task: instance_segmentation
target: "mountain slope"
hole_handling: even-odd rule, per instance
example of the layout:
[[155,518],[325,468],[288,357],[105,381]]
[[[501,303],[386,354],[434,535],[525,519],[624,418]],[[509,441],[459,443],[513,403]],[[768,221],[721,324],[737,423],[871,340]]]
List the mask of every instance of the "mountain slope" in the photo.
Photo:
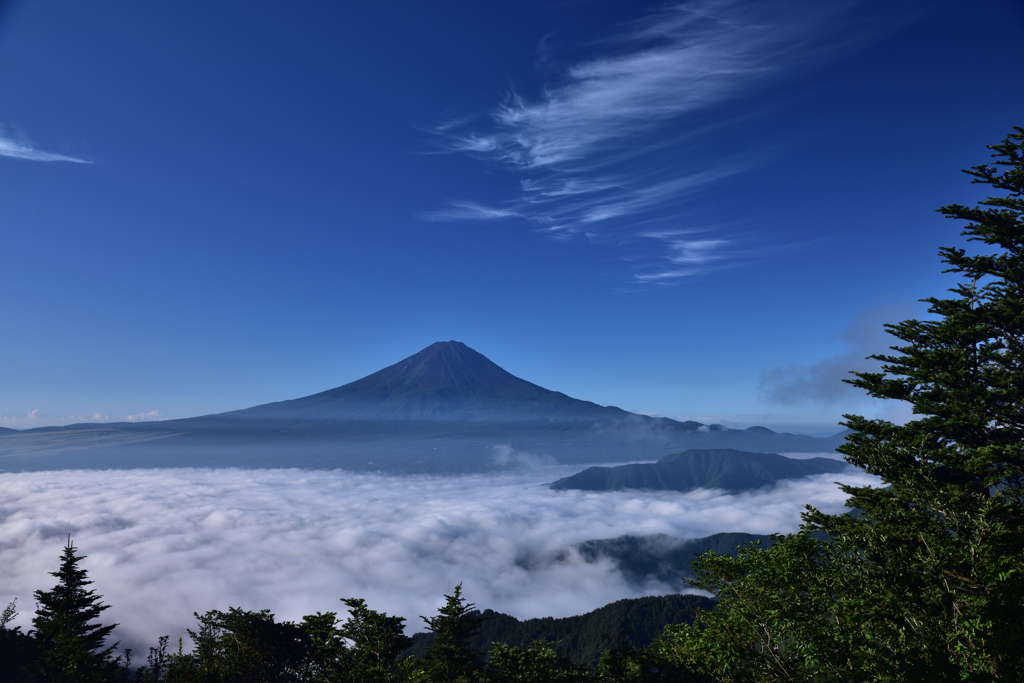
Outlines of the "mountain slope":
[[[619,633],[627,632],[632,645],[643,647],[651,643],[668,624],[692,623],[695,609],[711,610],[717,602],[714,598],[691,594],[656,596],[620,600],[583,615],[560,618],[549,617],[520,620],[505,614],[487,610],[481,613],[484,620],[477,635],[470,640],[470,646],[485,652],[490,651],[492,643],[499,642],[514,646],[526,647],[536,640],[545,640],[552,643],[573,662],[595,664],[603,652],[617,645]],[[405,654],[419,656],[433,641],[433,633],[415,633],[413,637],[413,645]]]
[[79,468],[190,467],[278,467],[339,468],[370,471],[455,473],[495,469],[495,447],[502,446],[567,463],[621,462],[625,460],[653,460],[686,448],[735,448],[749,451],[820,452],[835,450],[843,437],[824,439],[775,432],[760,427],[743,430],[645,416],[572,398],[516,377],[464,344],[453,341],[436,343],[402,361],[356,381],[314,395],[219,414],[149,423],[83,424],[0,433],[0,471]]
[[557,490],[569,489],[599,491],[632,489],[688,491],[698,488],[719,488],[729,490],[747,490],[765,486],[780,480],[797,478],[829,472],[838,472],[848,467],[846,463],[826,458],[794,459],[775,454],[744,452],[732,449],[699,450],[693,449],[681,453],[671,454],[654,463],[640,463],[609,467],[592,467],[576,474],[553,482],[550,487]]
[[[490,420],[505,421],[571,419],[623,419],[633,415],[618,408],[601,406],[546,389],[512,375],[479,353],[459,341],[435,343],[410,357],[361,379],[333,389],[299,399],[268,404],[220,415],[238,418],[292,418],[306,420],[334,420],[469,421]],[[700,426],[692,423],[693,430]]]
[[740,547],[755,541],[761,541],[761,549],[768,549],[774,542],[771,536],[736,532],[727,532],[696,539],[682,539],[662,534],[642,536],[625,535],[610,539],[593,539],[576,545],[576,549],[584,560],[591,563],[604,559],[611,560],[617,568],[631,583],[640,586],[654,579],[666,584],[679,592],[689,587],[683,580],[695,578],[690,564],[698,556],[710,551],[735,557]]

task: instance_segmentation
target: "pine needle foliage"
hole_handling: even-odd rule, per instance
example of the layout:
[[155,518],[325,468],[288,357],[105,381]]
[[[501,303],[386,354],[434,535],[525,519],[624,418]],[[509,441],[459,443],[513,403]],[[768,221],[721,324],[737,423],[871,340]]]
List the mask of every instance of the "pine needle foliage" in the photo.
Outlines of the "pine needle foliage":
[[86,652],[96,654],[104,650],[104,642],[116,626],[93,623],[109,606],[101,603],[102,596],[97,595],[95,590],[86,589],[93,582],[87,578],[87,570],[80,568],[79,564],[86,556],[75,555],[76,549],[69,536],[62,553],[61,564],[58,571],[49,573],[59,580],[50,591],[36,590],[34,596],[37,604],[36,615],[32,621],[36,637],[44,641],[55,638],[60,634],[73,637],[80,641]]
[[69,536],[63,551],[59,570],[50,573],[58,582],[50,591],[38,590],[34,593],[37,605],[31,635],[35,640],[40,653],[38,661],[39,675],[42,680],[68,680],[81,681],[106,680],[116,668],[116,661],[111,656],[116,644],[104,647],[105,641],[116,626],[96,623],[101,614],[110,607],[101,602],[102,596],[87,587],[94,583],[87,578],[87,571],[78,565],[85,557],[76,554],[76,549]]
[[939,250],[947,271],[960,277],[949,298],[927,298],[931,319],[906,321],[885,327],[900,343],[888,354],[873,356],[884,364],[880,373],[860,373],[850,382],[874,397],[908,402],[918,418],[904,425],[847,414],[845,425],[854,430],[840,450],[849,462],[883,479],[883,487],[842,487],[861,516],[828,516],[814,510],[806,521],[827,533],[847,552],[863,551],[870,568],[865,577],[871,599],[860,602],[850,615],[861,620],[865,639],[892,676],[906,679],[926,674],[933,680],[1019,679],[1024,669],[1024,631],[1019,616],[1024,600],[1024,129],[1018,128],[992,149],[994,162],[967,170],[973,181],[1002,192],[971,207],[953,204],[938,209],[946,217],[967,222],[962,234],[979,249],[948,247]]
[[876,398],[908,402],[917,418],[905,424],[847,414],[844,425],[853,430],[840,450],[848,462],[881,479],[881,486],[843,486],[851,513],[832,516],[808,507],[802,533],[780,538],[768,551],[746,548],[736,560],[709,554],[698,564],[696,585],[721,597],[717,611],[700,615],[699,627],[670,629],[660,646],[713,681],[1016,681],[1024,679],[1024,622],[1018,617],[1024,604],[1024,129],[1018,128],[991,149],[994,161],[966,171],[974,181],[999,192],[973,207],[951,204],[938,209],[945,217],[968,222],[962,233],[973,248],[947,247],[939,251],[947,270],[960,278],[948,298],[927,298],[929,317],[885,326],[898,343],[886,354],[872,356],[883,364],[879,372],[856,373],[850,383]]
[[445,595],[446,602],[434,617],[421,617],[434,637],[433,643],[426,650],[423,658],[426,680],[439,683],[455,683],[472,680],[483,665],[483,657],[480,651],[472,647],[471,640],[477,635],[481,621],[480,615],[475,609],[475,604],[466,602],[462,594],[462,583],[456,585],[452,595]]

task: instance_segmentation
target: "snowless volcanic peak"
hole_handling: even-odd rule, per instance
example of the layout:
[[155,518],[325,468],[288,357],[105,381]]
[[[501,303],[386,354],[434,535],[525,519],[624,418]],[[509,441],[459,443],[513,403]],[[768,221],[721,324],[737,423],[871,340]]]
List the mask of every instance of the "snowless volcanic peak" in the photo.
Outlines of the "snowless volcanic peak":
[[453,389],[473,394],[498,392],[536,386],[512,375],[481,354],[457,340],[435,343],[407,358],[347,386],[384,384],[394,387],[417,387],[421,389]]
[[483,420],[618,417],[626,414],[617,408],[607,408],[548,390],[513,375],[460,341],[435,342],[421,351],[391,366],[343,386],[296,400],[270,404],[235,413],[235,415],[285,413],[325,419],[424,420]]

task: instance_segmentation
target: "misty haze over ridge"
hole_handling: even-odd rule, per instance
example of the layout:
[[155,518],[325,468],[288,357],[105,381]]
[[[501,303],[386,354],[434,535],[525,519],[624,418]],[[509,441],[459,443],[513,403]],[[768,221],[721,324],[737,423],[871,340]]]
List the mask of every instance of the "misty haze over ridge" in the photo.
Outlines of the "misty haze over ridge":
[[743,430],[645,416],[576,399],[515,377],[463,343],[451,341],[436,343],[395,364],[354,382],[313,395],[219,414],[159,422],[88,424],[0,432],[0,470],[13,471],[73,468],[222,467],[294,467],[364,471],[449,473],[486,471],[502,465],[492,457],[494,447],[502,444],[562,463],[602,463],[650,460],[691,448],[732,448],[757,452],[828,452],[842,442],[842,435],[824,438],[774,432],[761,426]]

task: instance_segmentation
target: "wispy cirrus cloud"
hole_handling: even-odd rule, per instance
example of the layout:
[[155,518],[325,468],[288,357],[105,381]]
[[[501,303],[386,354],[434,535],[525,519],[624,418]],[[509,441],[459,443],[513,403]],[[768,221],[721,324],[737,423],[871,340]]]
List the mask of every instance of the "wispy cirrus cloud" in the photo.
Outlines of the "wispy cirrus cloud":
[[[819,3],[795,1],[704,0],[679,4],[653,13],[629,25],[619,33],[591,46],[593,56],[561,68],[536,98],[512,92],[492,114],[489,126],[471,118],[443,123],[433,130],[445,152],[470,154],[523,175],[521,196],[509,200],[501,209],[465,208],[472,202],[459,202],[451,209],[423,214],[430,220],[500,220],[517,217],[562,240],[577,236],[614,242],[632,251],[637,283],[676,281],[697,271],[675,267],[699,259],[705,271],[737,260],[742,252],[731,249],[730,241],[717,234],[694,243],[646,240],[639,232],[652,226],[684,227],[700,192],[759,165],[754,152],[731,155],[701,148],[704,133],[752,116],[741,104],[723,116],[721,106],[773,85],[782,76],[872,36],[889,17],[875,19],[876,27],[861,23],[851,32],[849,12],[860,0]],[[637,248],[645,257],[635,258]]]
[[420,218],[430,221],[485,220],[503,220],[511,218],[523,217],[521,213],[515,210],[490,207],[471,201],[452,201],[443,209],[421,213]]
[[662,242],[664,267],[643,272],[638,272],[634,276],[638,282],[658,284],[671,284],[683,278],[701,274],[709,268],[717,266],[719,262],[730,256],[728,250],[729,240],[706,238],[693,239],[691,233],[650,233],[642,235]]
[[523,169],[559,167],[578,162],[594,163],[596,156],[606,154],[611,143],[635,139],[681,116],[719,103],[756,79],[761,79],[783,68],[799,51],[793,40],[823,24],[836,11],[819,5],[739,2],[735,0],[716,0],[682,4],[648,17],[602,45],[606,53],[569,67],[558,81],[549,86],[538,100],[530,101],[513,92],[493,115],[496,128],[489,132],[471,132],[451,137],[453,150],[492,154]]
[[10,137],[0,127],[0,156],[36,161],[52,162],[59,161],[77,163],[92,163],[86,160],[75,157],[43,151],[35,148],[27,139],[17,139]]

